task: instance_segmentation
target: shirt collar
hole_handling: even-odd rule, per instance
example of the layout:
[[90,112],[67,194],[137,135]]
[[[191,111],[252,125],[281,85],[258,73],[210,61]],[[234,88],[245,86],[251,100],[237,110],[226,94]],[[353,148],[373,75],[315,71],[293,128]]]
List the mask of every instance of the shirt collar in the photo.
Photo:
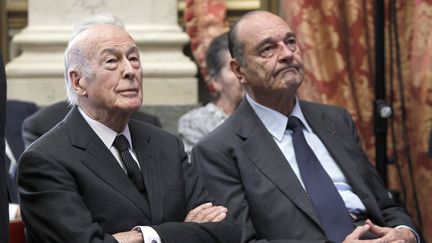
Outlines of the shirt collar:
[[117,135],[122,134],[126,137],[129,143],[131,149],[132,147],[133,149],[132,144],[131,137],[129,127],[127,123],[125,130],[120,133],[119,134],[115,131],[103,124],[89,117],[79,106],[78,109],[81,114],[89,125],[102,141],[108,149],[110,149]]
[[[288,117],[284,115],[279,112],[267,107],[257,103],[253,98],[246,94],[246,98],[250,105],[271,135],[279,141],[281,141],[285,133],[288,121]],[[295,116],[301,120],[305,127],[306,131],[312,131],[306,120],[301,109],[297,96],[294,98],[296,99],[294,107],[290,115]]]

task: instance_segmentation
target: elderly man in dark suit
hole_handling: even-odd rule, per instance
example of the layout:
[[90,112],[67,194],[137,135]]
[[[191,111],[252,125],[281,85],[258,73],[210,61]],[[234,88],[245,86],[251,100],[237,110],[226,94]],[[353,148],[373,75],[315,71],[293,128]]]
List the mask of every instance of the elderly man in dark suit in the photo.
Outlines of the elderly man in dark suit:
[[138,49],[132,37],[121,27],[105,24],[95,24],[80,31],[72,38],[65,52],[66,80],[69,102],[75,106],[62,122],[31,145],[20,158],[18,179],[22,216],[27,232],[28,242],[143,242],[147,243],[162,242],[239,242],[240,229],[232,220],[226,219],[226,208],[212,204],[213,198],[208,194],[194,168],[190,163],[179,138],[151,125],[129,119],[132,113],[141,108],[143,73]]
[[390,198],[378,175],[362,150],[351,117],[344,109],[331,106],[301,101],[295,95],[304,77],[303,63],[295,34],[283,19],[266,11],[254,11],[244,15],[229,33],[230,50],[232,57],[231,68],[245,88],[247,95],[233,115],[194,148],[192,155],[192,163],[198,164],[208,187],[223,203],[242,226],[242,242],[354,242],[369,239],[373,242],[416,242],[413,223],[400,207]]

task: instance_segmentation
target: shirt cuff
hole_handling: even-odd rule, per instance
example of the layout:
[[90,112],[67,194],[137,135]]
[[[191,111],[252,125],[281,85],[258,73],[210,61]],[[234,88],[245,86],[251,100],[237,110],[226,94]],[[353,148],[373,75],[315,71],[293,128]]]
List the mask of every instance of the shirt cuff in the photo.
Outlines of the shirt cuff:
[[9,203],[9,220],[12,220],[16,219],[17,211],[19,208],[19,204]]
[[160,237],[156,231],[152,228],[148,226],[137,226],[132,229],[135,230],[136,230],[142,233],[144,241],[144,243],[162,243]]
[[412,232],[413,232],[416,238],[416,242],[418,243],[422,242],[420,240],[420,238],[416,231],[414,231],[411,227],[404,225],[400,225],[394,228],[406,228],[410,230]]

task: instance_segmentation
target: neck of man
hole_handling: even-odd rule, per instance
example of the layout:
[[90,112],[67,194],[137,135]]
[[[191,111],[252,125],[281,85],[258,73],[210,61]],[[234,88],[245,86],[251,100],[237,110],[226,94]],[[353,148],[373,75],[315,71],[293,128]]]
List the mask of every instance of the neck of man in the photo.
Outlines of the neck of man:
[[295,103],[295,94],[297,93],[290,93],[284,92],[286,93],[278,94],[273,93],[267,94],[262,94],[256,95],[252,93],[248,94],[258,103],[264,106],[279,112],[280,113],[287,116],[291,113],[294,107]]

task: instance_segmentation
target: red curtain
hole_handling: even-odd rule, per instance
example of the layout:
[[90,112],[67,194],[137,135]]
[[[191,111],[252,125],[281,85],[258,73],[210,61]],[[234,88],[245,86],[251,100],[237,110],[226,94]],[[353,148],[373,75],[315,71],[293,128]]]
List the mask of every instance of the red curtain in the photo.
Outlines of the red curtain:
[[[282,2],[287,21],[296,33],[302,49],[307,71],[305,81],[299,92],[300,98],[347,107],[355,120],[362,138],[364,147],[372,161],[374,161],[373,114],[374,86],[373,78],[374,70],[374,50],[373,1],[365,0],[291,0]],[[396,158],[401,167],[400,171],[407,189],[402,197],[410,214],[419,225],[420,223],[414,199],[414,194],[418,197],[425,239],[432,242],[432,165],[432,159],[428,155],[428,143],[432,127],[432,0],[396,0],[396,8],[403,89],[401,93],[397,81],[397,63],[390,60],[389,36],[386,32],[386,87],[390,87],[392,81],[395,88],[393,95],[394,114],[389,122],[388,151],[389,158]],[[395,166],[391,165],[389,169],[389,187],[393,190],[404,191]],[[414,182],[417,187],[417,193],[412,188],[413,180],[409,180],[409,157],[412,161]],[[402,113],[402,97],[404,98],[406,114]],[[390,70],[394,71],[394,79],[390,80]],[[395,138],[396,147],[392,146],[392,134]],[[388,13],[386,27],[390,26]],[[389,9],[390,0],[384,2]],[[389,90],[386,97],[392,97]],[[389,125],[394,123],[394,129]],[[395,38],[391,41],[395,45]]]
[[183,17],[185,22],[186,30],[191,39],[191,47],[193,55],[203,77],[206,77],[205,60],[205,54],[211,40],[215,37],[227,31],[228,31],[228,25],[226,19],[226,6],[224,0],[185,0],[185,4],[186,4]]

